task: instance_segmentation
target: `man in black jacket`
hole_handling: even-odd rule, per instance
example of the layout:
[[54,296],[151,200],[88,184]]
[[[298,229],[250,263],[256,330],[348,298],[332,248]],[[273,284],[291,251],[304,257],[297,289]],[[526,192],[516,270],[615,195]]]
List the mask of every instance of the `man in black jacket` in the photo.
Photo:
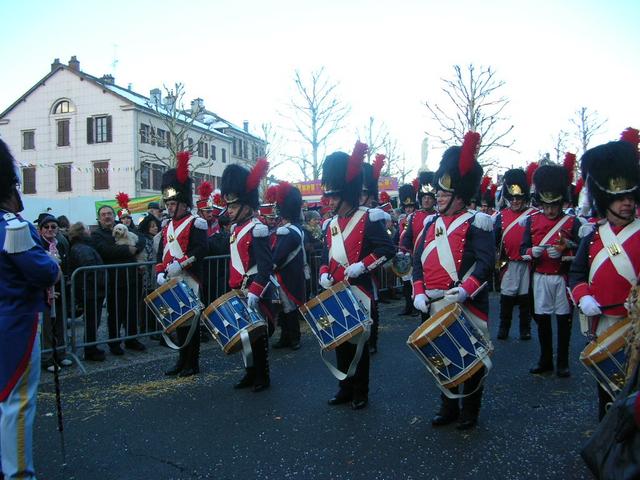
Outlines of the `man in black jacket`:
[[[108,325],[110,341],[109,346],[112,354],[123,356],[124,352],[120,345],[120,341],[116,340],[120,334],[120,328],[124,325],[126,336],[133,336],[137,334],[137,307],[138,299],[136,293],[137,270],[135,266],[134,267],[116,268],[108,270],[107,297]],[[116,245],[112,232],[115,222],[115,212],[111,206],[102,206],[98,211],[99,228],[93,232],[91,237],[95,247],[106,265],[136,263],[135,255],[145,248],[145,239],[141,235],[136,246]],[[135,338],[125,341],[125,347],[134,350],[141,351],[145,350],[145,346]]]

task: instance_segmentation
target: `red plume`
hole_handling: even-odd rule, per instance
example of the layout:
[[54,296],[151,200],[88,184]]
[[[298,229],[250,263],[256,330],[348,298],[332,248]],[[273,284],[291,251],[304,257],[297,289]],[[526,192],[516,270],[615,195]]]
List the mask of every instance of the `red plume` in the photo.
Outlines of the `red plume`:
[[383,204],[388,203],[392,200],[391,199],[389,195],[386,191],[384,191],[379,194],[380,203]]
[[539,166],[538,162],[533,162],[527,166],[526,171],[526,176],[527,182],[529,186],[533,185],[533,177],[535,172]]
[[384,166],[384,162],[386,158],[387,157],[383,154],[376,154],[375,160],[373,166],[373,178],[377,181],[379,178],[382,170]]
[[476,162],[476,158],[480,145],[481,138],[479,133],[470,131],[465,134],[461,151],[460,156],[459,168],[460,176],[463,177],[472,170]]
[[292,185],[290,183],[286,182],[281,182],[278,187],[276,194],[276,203],[280,205],[282,205],[283,204],[285,199],[291,190],[292,189]]
[[620,140],[628,142],[632,144],[637,148],[640,143],[640,131],[631,127],[629,127],[622,132]]
[[570,184],[573,183],[576,161],[576,155],[570,152],[566,152],[563,162],[563,167],[567,172]]
[[216,205],[220,207],[226,207],[226,202],[222,196],[219,192],[215,194],[214,195],[212,200],[214,205]]
[[130,199],[129,195],[123,192],[119,192],[116,196],[115,198],[118,204],[121,209],[128,209],[128,204],[130,200]]
[[576,183],[575,190],[575,194],[577,197],[580,193],[584,185],[584,182],[581,176]]
[[355,145],[352,153],[349,159],[345,179],[347,182],[351,182],[361,171],[363,162],[366,155],[368,151],[368,146],[358,140]]
[[209,198],[213,191],[213,186],[210,182],[206,181],[203,181],[198,188],[196,194],[197,192],[201,200],[206,200]]
[[255,165],[247,178],[245,186],[248,192],[256,189],[261,181],[265,176],[269,167],[269,163],[265,157],[261,157],[257,159],[257,160]]
[[494,200],[495,198],[498,186],[497,184],[493,184],[490,186],[490,190],[491,196]]
[[483,194],[486,192],[491,183],[491,178],[487,176],[484,176],[482,179],[480,189],[480,193]]
[[189,167],[189,160],[192,154],[188,151],[181,151],[176,154],[177,159],[176,174],[177,179],[182,185],[187,181],[189,173],[188,169]]
[[420,183],[419,178],[415,178],[411,183],[414,193],[416,193],[420,191]]
[[265,193],[264,199],[265,203],[267,203],[271,204],[276,203],[277,193],[278,195],[278,188],[280,188],[276,185],[275,185],[268,187]]

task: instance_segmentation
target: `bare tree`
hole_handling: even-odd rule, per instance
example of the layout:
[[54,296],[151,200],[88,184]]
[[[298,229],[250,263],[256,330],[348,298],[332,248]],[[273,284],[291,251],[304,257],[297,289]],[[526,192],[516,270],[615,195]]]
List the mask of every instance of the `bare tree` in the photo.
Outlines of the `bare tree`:
[[588,148],[588,146],[593,136],[599,132],[606,123],[607,119],[601,119],[597,111],[587,109],[589,108],[584,106],[575,111],[574,117],[570,121],[575,127],[575,135],[583,154]]
[[338,84],[331,81],[327,76],[323,67],[318,70],[311,72],[309,78],[305,79],[299,70],[295,71],[294,81],[296,88],[295,95],[288,106],[288,113],[282,116],[292,122],[293,126],[292,130],[301,137],[302,141],[308,148],[303,148],[300,155],[289,156],[290,160],[297,164],[305,180],[316,179],[320,178],[324,151],[328,139],[343,127],[343,123],[351,109],[338,97],[337,90]]
[[512,149],[515,140],[509,138],[514,126],[508,122],[509,118],[505,114],[505,109],[510,102],[508,98],[500,94],[505,82],[497,79],[495,72],[491,67],[482,67],[478,69],[471,63],[464,71],[459,65],[454,65],[454,79],[442,79],[443,85],[441,89],[448,99],[448,103],[444,105],[427,101],[425,104],[435,122],[439,125],[440,133],[436,134],[425,132],[446,146],[460,145],[466,132],[470,130],[478,132],[482,139],[478,155],[478,160],[484,167],[495,162],[495,160],[489,160],[484,156],[493,149],[500,148]]
[[560,164],[567,150],[567,144],[569,133],[561,129],[553,138],[553,150],[555,154],[555,162]]
[[367,161],[370,162],[372,156],[383,149],[386,145],[389,139],[389,134],[384,123],[376,124],[374,117],[370,116],[367,123],[361,130],[359,128],[356,132],[356,136],[364,141],[368,146]]
[[388,137],[381,149],[383,153],[388,156],[381,174],[383,176],[397,178],[399,185],[406,183],[407,179],[411,180],[412,169],[407,165],[406,155],[405,155],[399,151],[397,140]]

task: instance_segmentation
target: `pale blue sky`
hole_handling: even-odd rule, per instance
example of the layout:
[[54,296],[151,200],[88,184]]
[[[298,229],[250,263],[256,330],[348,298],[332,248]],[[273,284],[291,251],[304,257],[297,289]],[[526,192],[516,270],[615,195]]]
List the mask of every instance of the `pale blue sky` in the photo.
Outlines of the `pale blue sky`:
[[[418,166],[423,132],[431,126],[423,101],[440,98],[440,78],[451,76],[452,64],[473,62],[492,66],[507,84],[503,92],[512,100],[508,111],[516,127],[514,134],[520,154],[506,152],[498,156],[505,166],[525,164],[552,147],[552,136],[561,128],[569,129],[568,119],[581,104],[610,119],[598,142],[616,138],[627,125],[640,126],[640,32],[640,2],[628,1],[430,1],[363,2],[327,0],[312,2],[302,0],[260,1],[113,1],[100,3],[81,1],[0,1],[0,13],[5,20],[0,55],[4,71],[0,99],[0,111],[6,108],[46,73],[55,56],[65,63],[76,54],[83,70],[97,76],[113,72],[119,85],[132,84],[135,91],[148,95],[149,89],[179,80],[186,84],[189,98],[204,97],[206,106],[240,125],[246,118],[255,129],[262,122],[283,123],[277,113],[291,96],[295,67],[305,71],[324,66],[332,79],[339,82],[341,97],[352,106],[349,126],[330,148],[349,150],[355,140],[355,132],[371,115],[384,122],[412,163]],[[432,151],[428,165],[435,168],[442,151]]]

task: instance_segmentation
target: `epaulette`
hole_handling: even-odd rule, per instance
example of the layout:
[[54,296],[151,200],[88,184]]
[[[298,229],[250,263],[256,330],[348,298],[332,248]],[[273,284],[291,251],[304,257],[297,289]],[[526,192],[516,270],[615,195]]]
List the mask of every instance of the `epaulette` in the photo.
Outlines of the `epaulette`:
[[264,224],[260,223],[257,223],[253,229],[252,228],[253,236],[257,238],[266,237],[270,236],[269,235],[269,231],[268,227]]
[[423,226],[425,226],[433,221],[434,221],[437,216],[437,214],[429,214],[425,219],[423,223]]
[[324,233],[328,227],[328,226],[332,219],[330,218],[329,218],[325,220],[322,225],[322,230]]
[[5,234],[5,240],[3,250],[9,254],[21,253],[29,250],[35,246],[35,243],[31,235],[31,231],[27,222],[21,222],[14,214],[8,213],[2,216],[7,223]]
[[368,210],[369,220],[372,222],[376,222],[378,221],[385,220],[385,213],[382,209],[376,208],[371,208]]
[[276,235],[286,235],[290,233],[290,232],[289,228],[282,226],[276,230]]
[[518,222],[519,226],[524,227],[526,227],[527,221],[530,217],[536,213],[532,213],[521,218]]
[[208,225],[206,220],[200,217],[197,217],[194,222],[194,226],[199,229],[204,230],[208,230]]
[[578,233],[579,238],[583,238],[587,236],[595,230],[596,225],[593,223],[585,223],[580,226]]
[[493,231],[493,222],[491,217],[487,213],[479,212],[475,213],[472,225],[482,230],[487,231]]

